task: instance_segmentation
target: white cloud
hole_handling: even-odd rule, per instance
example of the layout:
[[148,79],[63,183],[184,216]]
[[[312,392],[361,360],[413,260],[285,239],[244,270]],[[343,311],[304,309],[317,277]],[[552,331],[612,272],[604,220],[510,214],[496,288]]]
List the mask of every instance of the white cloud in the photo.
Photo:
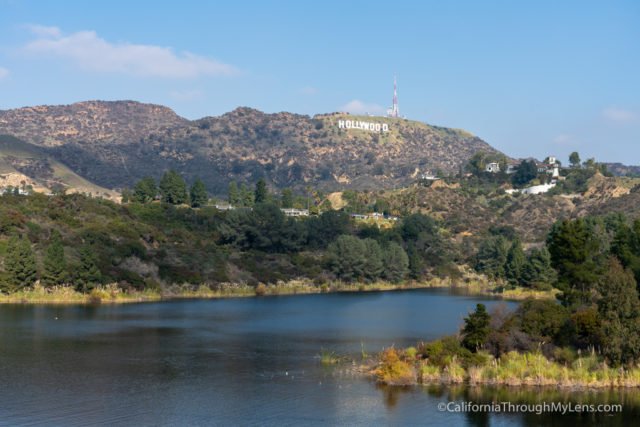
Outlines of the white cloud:
[[0,68],[0,80],[8,76],[9,74],[9,70],[5,68],[1,67]]
[[201,99],[204,97],[204,93],[199,90],[174,90],[169,93],[170,97],[177,101],[186,102]]
[[366,103],[359,100],[355,99],[340,107],[339,110],[340,111],[348,112],[354,114],[383,114],[386,110],[381,106],[374,103]]
[[53,26],[47,26],[32,24],[28,24],[24,26],[32,33],[37,36],[42,37],[60,37],[62,34],[61,30],[57,27]]
[[609,107],[604,109],[602,113],[603,117],[608,120],[619,123],[626,123],[638,121],[640,118],[640,114],[634,111],[620,108],[616,107]]
[[123,43],[111,43],[100,37],[93,31],[82,31],[65,35],[53,27],[30,26],[31,30],[39,37],[28,43],[24,48],[27,53],[50,56],[67,59],[84,69],[100,72],[129,74],[138,76],[172,78],[192,78],[202,76],[216,76],[237,74],[237,70],[232,66],[218,61],[188,52],[175,53],[171,48],[151,45]]

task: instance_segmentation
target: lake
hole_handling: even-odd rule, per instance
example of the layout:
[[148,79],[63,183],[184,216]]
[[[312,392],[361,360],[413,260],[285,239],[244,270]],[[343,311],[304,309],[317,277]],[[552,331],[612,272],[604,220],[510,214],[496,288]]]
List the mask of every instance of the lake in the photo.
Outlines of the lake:
[[[339,368],[322,366],[318,360],[322,349],[358,358],[362,351],[372,353],[390,345],[405,346],[456,332],[469,312],[481,301],[490,308],[499,303],[515,309],[516,304],[476,296],[456,295],[446,290],[418,290],[374,293],[349,293],[213,300],[185,300],[154,303],[86,306],[0,305],[0,425],[233,425],[520,425],[629,424],[639,422],[640,394],[635,391],[562,392],[557,390],[425,386],[404,388],[380,387],[368,378],[352,375]],[[507,401],[533,403],[543,399],[559,402],[624,402],[624,414],[480,414],[439,412],[437,403],[461,400],[479,402]]]

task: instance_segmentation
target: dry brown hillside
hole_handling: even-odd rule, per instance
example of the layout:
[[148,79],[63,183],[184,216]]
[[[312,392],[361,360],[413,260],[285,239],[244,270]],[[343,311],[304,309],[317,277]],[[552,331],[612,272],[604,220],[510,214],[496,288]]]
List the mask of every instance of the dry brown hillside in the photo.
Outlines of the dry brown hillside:
[[[46,148],[51,155],[88,180],[109,188],[129,187],[144,176],[150,175],[157,178],[169,167],[178,171],[191,181],[200,176],[213,194],[224,195],[229,182],[234,180],[251,184],[264,177],[272,188],[313,186],[325,190],[394,188],[410,184],[422,173],[429,171],[457,172],[475,152],[481,151],[501,155],[479,138],[464,131],[433,126],[411,120],[331,114],[320,115],[313,117],[289,113],[267,114],[251,108],[239,108],[222,116],[190,121],[182,118],[166,107],[127,101],[106,102],[92,101],[63,106],[30,107],[0,112],[0,134],[14,135],[29,143]],[[355,120],[388,125],[389,132],[375,132],[358,129],[339,129],[338,120]]]

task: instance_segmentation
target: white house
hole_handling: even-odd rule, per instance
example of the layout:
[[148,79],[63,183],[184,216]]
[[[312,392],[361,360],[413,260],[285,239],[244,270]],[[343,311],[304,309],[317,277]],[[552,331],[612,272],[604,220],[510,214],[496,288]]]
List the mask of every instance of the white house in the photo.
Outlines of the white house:
[[296,217],[309,216],[309,210],[307,209],[284,208],[283,208],[281,208],[281,210],[286,216],[291,217]]
[[485,171],[491,173],[496,173],[500,172],[500,166],[498,162],[489,162],[491,163],[487,163],[485,167]]

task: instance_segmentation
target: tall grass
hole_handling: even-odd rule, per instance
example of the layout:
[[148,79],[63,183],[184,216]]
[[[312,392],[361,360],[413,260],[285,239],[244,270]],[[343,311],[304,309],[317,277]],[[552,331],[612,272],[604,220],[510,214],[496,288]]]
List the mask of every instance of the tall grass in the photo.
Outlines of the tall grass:
[[[482,364],[465,367],[456,356],[450,357],[442,367],[425,359],[412,360],[406,356],[406,352],[387,349],[379,357],[378,367],[374,372],[378,381],[389,384],[468,383],[472,385],[551,386],[562,388],[598,388],[621,387],[640,387],[640,367],[626,368],[610,368],[593,352],[585,356],[578,357],[572,364],[567,365],[548,359],[540,352],[519,353],[514,351],[504,354],[499,358],[487,357]],[[414,378],[408,378],[411,373]]]

